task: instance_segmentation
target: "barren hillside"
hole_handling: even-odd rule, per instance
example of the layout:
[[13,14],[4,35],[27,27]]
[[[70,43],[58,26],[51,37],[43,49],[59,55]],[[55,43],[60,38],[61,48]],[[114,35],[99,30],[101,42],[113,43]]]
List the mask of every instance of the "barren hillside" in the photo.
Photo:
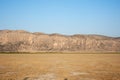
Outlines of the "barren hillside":
[[117,38],[103,36],[99,35],[71,35],[71,36],[56,34],[46,34],[37,32],[35,33],[31,33],[26,31],[20,30],[0,30],[0,51],[3,52],[8,52],[6,51],[15,52],[32,52],[49,51],[120,51],[120,38],[116,37]]

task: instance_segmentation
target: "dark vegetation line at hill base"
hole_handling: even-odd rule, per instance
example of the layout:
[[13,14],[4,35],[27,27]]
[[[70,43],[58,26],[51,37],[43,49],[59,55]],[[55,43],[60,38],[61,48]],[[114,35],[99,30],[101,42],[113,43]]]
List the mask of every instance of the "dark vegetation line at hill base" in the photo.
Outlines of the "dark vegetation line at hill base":
[[0,52],[0,54],[120,54],[120,52]]

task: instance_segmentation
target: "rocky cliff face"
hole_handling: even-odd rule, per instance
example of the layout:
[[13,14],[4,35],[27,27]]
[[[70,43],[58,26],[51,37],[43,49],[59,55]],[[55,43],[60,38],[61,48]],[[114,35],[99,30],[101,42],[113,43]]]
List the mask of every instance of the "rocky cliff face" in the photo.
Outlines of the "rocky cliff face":
[[32,52],[49,51],[120,51],[120,38],[116,38],[103,36],[97,35],[76,35],[68,36],[57,34],[46,34],[37,32],[35,33],[31,33],[26,31],[20,30],[0,30],[0,51],[3,52],[11,51],[12,52]]

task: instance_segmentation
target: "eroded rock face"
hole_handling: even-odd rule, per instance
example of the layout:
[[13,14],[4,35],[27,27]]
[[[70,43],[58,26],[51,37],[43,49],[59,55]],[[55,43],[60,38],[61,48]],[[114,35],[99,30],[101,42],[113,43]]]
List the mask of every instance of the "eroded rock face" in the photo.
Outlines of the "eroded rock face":
[[31,33],[26,31],[20,30],[15,31],[11,30],[0,30],[0,51],[3,52],[9,51],[14,52],[32,52],[49,51],[120,51],[120,38],[116,38],[103,36],[97,35],[78,35],[66,36],[58,34],[50,34],[50,35],[42,33]]

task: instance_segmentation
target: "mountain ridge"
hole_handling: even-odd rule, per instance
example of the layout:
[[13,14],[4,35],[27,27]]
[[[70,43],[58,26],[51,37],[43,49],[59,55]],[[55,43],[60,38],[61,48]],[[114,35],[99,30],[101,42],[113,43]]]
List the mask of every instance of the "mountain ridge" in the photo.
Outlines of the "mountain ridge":
[[30,32],[23,30],[0,30],[0,52],[39,52],[43,51],[50,52],[58,51],[62,52],[67,51],[79,51],[77,52],[84,51],[108,51],[119,52],[120,50],[120,37],[111,37],[100,35],[95,35],[97,34],[91,35],[83,35],[79,34],[69,35],[58,34],[58,33],[49,34],[38,32]]

